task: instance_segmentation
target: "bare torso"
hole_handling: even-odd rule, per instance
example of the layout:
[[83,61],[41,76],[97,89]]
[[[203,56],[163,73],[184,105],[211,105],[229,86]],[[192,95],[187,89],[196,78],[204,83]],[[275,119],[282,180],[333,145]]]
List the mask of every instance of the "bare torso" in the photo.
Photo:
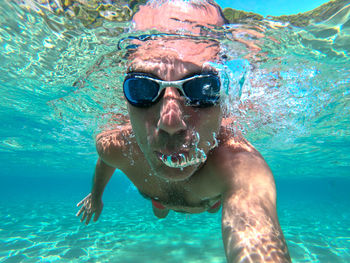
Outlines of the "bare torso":
[[[120,130],[114,130],[103,132],[97,136],[97,148],[101,158],[108,164],[113,167],[122,170],[136,187],[142,195],[159,203],[167,209],[187,213],[200,213],[205,211],[216,212],[220,208],[219,204],[225,187],[223,179],[219,167],[216,163],[220,161],[221,142],[218,147],[208,153],[208,157],[205,163],[198,167],[195,173],[187,180],[172,182],[156,176],[150,167],[144,155],[139,148],[134,136],[130,136],[132,128],[128,125]],[[245,141],[248,147],[253,147]],[[226,141],[222,137],[220,141]]]
[[100,158],[96,165],[92,192],[77,205],[83,205],[77,215],[83,214],[81,221],[86,220],[87,225],[95,212],[94,222],[98,219],[103,207],[102,198],[103,190],[116,168],[123,171],[137,188],[142,195],[152,200],[152,206],[155,216],[162,218],[166,217],[170,210],[187,213],[218,212],[222,203],[222,232],[226,255],[229,262],[241,262],[241,258],[252,257],[258,262],[290,262],[290,258],[284,237],[279,224],[276,209],[276,193],[274,181],[271,171],[262,157],[249,142],[242,137],[237,138],[228,130],[222,127],[217,138],[219,142],[217,147],[208,152],[206,161],[185,180],[167,180],[154,174],[144,154],[140,149],[134,136],[130,136],[132,131],[129,124],[120,129],[103,132],[97,136],[96,145]]

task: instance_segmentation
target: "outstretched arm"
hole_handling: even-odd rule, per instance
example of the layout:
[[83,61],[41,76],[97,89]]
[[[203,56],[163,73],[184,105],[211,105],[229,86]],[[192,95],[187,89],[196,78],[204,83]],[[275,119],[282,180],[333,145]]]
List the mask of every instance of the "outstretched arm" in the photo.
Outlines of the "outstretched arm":
[[126,125],[117,130],[105,131],[96,136],[96,148],[99,155],[100,156],[97,162],[93,179],[93,186],[90,194],[77,204],[77,206],[82,206],[77,215],[78,216],[83,215],[81,219],[82,223],[86,219],[85,223],[88,224],[95,213],[94,221],[97,221],[102,211],[103,207],[102,197],[104,190],[116,168],[122,169],[123,167],[128,161],[123,153],[131,142],[130,137],[131,129],[130,125]]
[[108,165],[100,158],[99,158],[96,165],[95,172],[93,179],[93,184],[92,188],[91,193],[87,196],[80,202],[76,206],[82,206],[77,215],[78,216],[82,214],[81,223],[86,219],[85,224],[89,224],[92,217],[94,214],[94,221],[97,221],[102,211],[103,207],[102,197],[105,188],[115,170],[115,168]]
[[102,199],[103,193],[105,188],[113,174],[116,168],[112,167],[107,164],[100,158],[99,158],[96,165],[95,172],[93,179],[91,194],[92,194],[93,198],[100,199]]
[[268,166],[258,152],[242,152],[232,154],[225,162],[225,168],[231,172],[228,181],[228,186],[224,194],[222,220],[222,232],[226,255],[228,262],[291,262],[286,242],[279,224],[276,208],[276,192],[274,180],[271,172]]

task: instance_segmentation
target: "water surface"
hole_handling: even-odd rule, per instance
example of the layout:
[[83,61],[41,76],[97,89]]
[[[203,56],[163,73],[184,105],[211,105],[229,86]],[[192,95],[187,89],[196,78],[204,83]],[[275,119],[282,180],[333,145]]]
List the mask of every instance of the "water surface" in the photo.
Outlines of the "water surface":
[[[121,173],[116,173],[106,191],[104,212],[99,222],[88,227],[81,225],[75,217],[75,203],[88,193],[97,155],[94,146],[94,137],[101,129],[122,123],[122,118],[115,117],[126,113],[122,95],[118,88],[123,78],[124,62],[117,59],[120,54],[116,47],[120,39],[134,33],[129,31],[129,18],[122,5],[114,7],[121,15],[119,21],[94,13],[87,15],[60,14],[54,6],[41,4],[33,7],[20,1],[15,2],[1,1],[0,6],[0,113],[2,124],[0,140],[1,195],[0,258],[3,262],[95,261],[126,262],[225,262],[220,226],[220,214],[183,215],[171,213],[166,220],[157,220],[152,214],[150,202],[141,198]],[[228,29],[233,32],[228,38],[220,39],[226,46],[230,62],[240,59],[249,64],[239,99],[233,110],[243,133],[263,155],[273,171],[277,182],[279,218],[294,262],[350,262],[349,202],[350,172],[350,69],[349,65],[350,21],[350,6],[338,1],[340,6],[315,18],[305,26],[299,26],[277,19],[243,20],[218,31],[217,37],[225,35]],[[240,38],[247,40],[255,47],[254,51],[236,40]],[[250,34],[240,34],[239,29],[244,30]],[[94,5],[85,10],[97,9]]]

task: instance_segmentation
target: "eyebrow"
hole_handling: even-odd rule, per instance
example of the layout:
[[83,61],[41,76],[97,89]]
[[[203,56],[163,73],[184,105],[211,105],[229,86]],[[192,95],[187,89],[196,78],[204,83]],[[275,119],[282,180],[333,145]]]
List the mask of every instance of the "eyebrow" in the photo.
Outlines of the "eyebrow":
[[212,69],[205,69],[203,70],[202,70],[198,72],[192,72],[184,76],[181,80],[185,79],[190,78],[197,75],[203,75],[207,74],[212,75],[216,75],[217,77],[218,73],[218,72]]
[[[158,63],[158,61],[152,66],[146,66],[147,62],[145,65],[138,63],[131,63],[127,68],[126,73],[133,73],[133,72],[149,74],[155,76],[157,76],[151,72],[153,72],[157,71],[161,68],[159,65],[164,63],[165,62]],[[218,73],[218,69],[206,63],[202,63],[204,64],[201,66],[196,65],[189,74],[184,75],[187,76],[191,76],[201,74],[212,74],[217,75]],[[171,63],[176,65],[176,62]]]
[[[218,74],[218,72],[216,70],[212,69],[204,69],[204,70],[192,72],[184,76],[184,77],[178,80],[182,80],[190,78],[197,75],[208,74],[214,75],[217,76]],[[155,75],[150,72],[148,72],[144,70],[129,70],[128,69],[127,74],[135,74],[140,73],[138,74],[143,74],[152,78],[162,80],[161,78]]]
[[159,77],[152,73],[146,70],[142,70],[136,69],[137,70],[130,69],[130,70],[128,69],[126,73],[127,74],[131,74],[138,73],[143,74],[156,79],[160,79]]

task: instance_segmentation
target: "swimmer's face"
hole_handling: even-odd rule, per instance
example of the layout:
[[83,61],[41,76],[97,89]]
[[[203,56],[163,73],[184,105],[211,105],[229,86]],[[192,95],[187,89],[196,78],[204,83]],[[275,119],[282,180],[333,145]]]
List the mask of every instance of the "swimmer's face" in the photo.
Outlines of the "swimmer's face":
[[[185,98],[176,87],[168,86],[158,101],[150,106],[142,108],[133,106],[128,102],[128,109],[133,131],[139,146],[153,171],[158,176],[168,180],[178,181],[187,179],[204,164],[206,157],[214,146],[216,141],[214,137],[219,131],[222,118],[220,104],[201,108],[188,105]],[[164,81],[177,81],[198,74],[214,71],[206,62],[215,61],[220,50],[218,43],[213,41],[201,41],[190,39],[168,39],[149,40],[142,44],[130,58],[129,72],[144,73]],[[155,28],[161,31],[169,32],[178,28],[182,25],[196,24],[209,25],[222,25],[223,21],[215,7],[208,5],[206,9],[200,9],[189,6],[173,7],[171,2],[156,9],[147,7],[141,8],[139,13],[135,15],[134,20],[138,29],[146,29]],[[190,28],[186,26],[186,30],[196,32],[199,27]],[[159,21],[159,16],[165,16]]]
[[[153,105],[141,108],[133,106],[128,102],[128,107],[131,123],[139,146],[155,174],[168,180],[183,180],[188,178],[204,163],[209,152],[215,145],[214,135],[218,134],[222,117],[220,105],[216,104],[208,107],[197,107],[189,106],[185,98],[177,88],[169,86],[164,89],[164,95]],[[151,41],[140,47],[132,57],[129,72],[143,73],[161,80],[170,81],[180,80],[198,74],[210,72],[215,74],[215,69],[211,68],[206,62],[215,60],[219,49],[218,45],[212,42],[183,40],[167,40]]]

